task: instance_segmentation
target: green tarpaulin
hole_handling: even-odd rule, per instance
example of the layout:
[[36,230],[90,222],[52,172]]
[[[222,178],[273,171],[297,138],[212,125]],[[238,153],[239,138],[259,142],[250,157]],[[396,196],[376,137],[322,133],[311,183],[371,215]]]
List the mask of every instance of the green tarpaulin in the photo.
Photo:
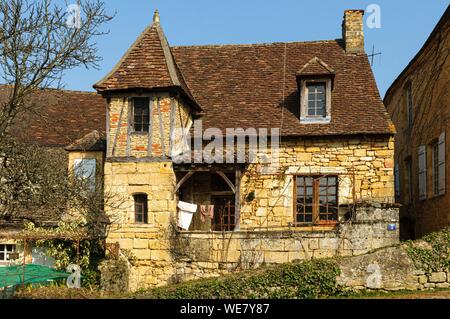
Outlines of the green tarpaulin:
[[28,264],[26,265],[12,266],[4,267],[0,267],[0,289],[8,287],[20,285],[24,284],[43,283],[53,280],[63,279],[68,277],[70,274],[63,272],[55,270],[51,268],[39,265]]

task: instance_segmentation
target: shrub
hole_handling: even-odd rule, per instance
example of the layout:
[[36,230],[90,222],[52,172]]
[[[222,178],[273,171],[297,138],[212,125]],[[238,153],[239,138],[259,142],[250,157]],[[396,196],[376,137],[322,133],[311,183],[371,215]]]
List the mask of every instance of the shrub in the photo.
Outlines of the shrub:
[[321,260],[296,262],[263,268],[255,271],[248,271],[218,278],[205,279],[177,284],[170,286],[149,289],[129,296],[133,298],[166,299],[235,299],[239,298],[252,299],[260,298],[281,299],[304,298],[317,298],[338,295],[344,290],[337,284],[336,279],[340,272],[339,268],[333,260]]
[[435,272],[444,271],[450,269],[450,228],[427,235],[422,238],[422,242],[426,242],[426,248],[425,245],[420,245],[420,241],[414,242],[409,240],[406,244],[406,251],[418,269],[421,269],[430,273]]

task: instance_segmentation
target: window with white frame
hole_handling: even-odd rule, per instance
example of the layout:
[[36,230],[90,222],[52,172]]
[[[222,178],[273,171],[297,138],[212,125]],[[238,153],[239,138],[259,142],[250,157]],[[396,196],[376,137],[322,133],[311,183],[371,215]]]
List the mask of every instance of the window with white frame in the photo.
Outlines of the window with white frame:
[[330,121],[331,117],[331,79],[319,79],[315,80],[301,80],[301,100],[300,121],[306,123],[313,123],[317,122],[321,123]]
[[445,194],[446,185],[445,166],[446,155],[445,148],[445,131],[439,137],[432,145],[432,157],[433,195],[437,196]]
[[432,163],[432,169],[433,195],[438,195],[439,193],[439,146],[438,141],[436,141],[431,145]]
[[0,262],[6,262],[10,260],[11,260],[11,255],[15,252],[15,248],[16,248],[14,244],[0,244]]
[[419,147],[418,152],[418,159],[419,169],[418,173],[419,185],[419,199],[424,201],[427,197],[427,170],[426,151],[426,147],[423,145]]

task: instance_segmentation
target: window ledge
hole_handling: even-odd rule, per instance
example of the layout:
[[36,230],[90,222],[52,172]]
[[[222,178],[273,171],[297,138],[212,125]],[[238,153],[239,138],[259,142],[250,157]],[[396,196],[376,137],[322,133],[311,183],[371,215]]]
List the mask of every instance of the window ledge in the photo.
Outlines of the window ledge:
[[300,123],[303,124],[327,124],[331,122],[331,118],[330,117],[320,118],[305,117],[301,117],[300,119]]

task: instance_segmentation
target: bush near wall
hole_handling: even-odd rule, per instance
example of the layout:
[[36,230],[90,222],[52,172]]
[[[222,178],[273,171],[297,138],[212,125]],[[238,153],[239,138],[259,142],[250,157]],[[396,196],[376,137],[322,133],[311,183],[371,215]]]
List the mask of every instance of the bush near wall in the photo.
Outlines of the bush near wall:
[[336,282],[336,278],[339,274],[339,268],[334,260],[314,260],[309,261],[295,262],[268,267],[252,271],[243,272],[223,277],[198,280],[164,287],[154,288],[136,293],[129,297],[134,298],[165,299],[232,299],[243,298],[247,299],[266,298],[272,299],[315,298],[339,295],[344,291]]
[[443,230],[429,234],[416,241],[408,241],[406,244],[406,251],[418,269],[421,269],[429,273],[435,272],[450,271],[450,227]]

